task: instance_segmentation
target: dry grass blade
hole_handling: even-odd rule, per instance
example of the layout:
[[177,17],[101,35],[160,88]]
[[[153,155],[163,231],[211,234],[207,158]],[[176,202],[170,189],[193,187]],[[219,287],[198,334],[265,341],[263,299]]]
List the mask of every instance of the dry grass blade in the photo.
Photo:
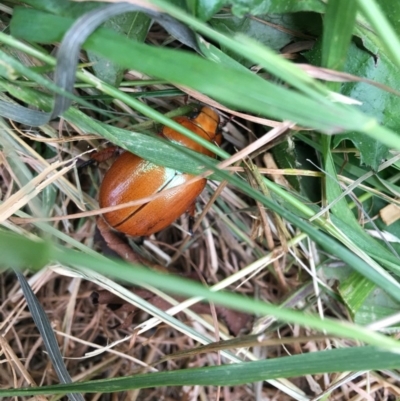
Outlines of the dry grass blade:
[[[5,202],[0,205],[0,221],[3,221],[7,219],[18,210],[24,207],[29,201],[35,197],[49,185],[74,168],[75,162],[68,161],[63,163],[57,162],[47,168],[41,173],[36,176],[33,180],[20,190],[8,198]],[[51,173],[52,173],[64,164],[70,164],[53,174],[49,178],[45,178]]]
[[[41,335],[44,344],[54,368],[62,384],[63,383],[71,383],[72,380],[66,368],[54,333],[46,314],[22,273],[16,271],[15,273],[17,276],[33,319]],[[83,395],[72,393],[67,396],[72,401],[84,401]]]

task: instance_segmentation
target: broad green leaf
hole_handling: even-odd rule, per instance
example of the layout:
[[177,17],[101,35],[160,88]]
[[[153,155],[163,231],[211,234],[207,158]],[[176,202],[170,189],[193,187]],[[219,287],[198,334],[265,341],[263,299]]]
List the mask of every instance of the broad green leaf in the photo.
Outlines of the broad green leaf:
[[[234,35],[237,33],[242,33],[277,51],[295,39],[288,31],[297,29],[295,22],[295,16],[290,14],[262,15],[258,17],[266,22],[262,23],[259,19],[255,19],[250,16],[240,18],[233,16],[229,16],[222,14],[216,16],[209,21],[210,25],[218,31],[228,35]],[[223,46],[222,50],[228,55],[249,67],[253,64],[234,51],[231,51]],[[278,29],[278,26],[283,29]]]
[[[400,105],[400,97],[364,82],[354,82],[343,84],[342,93],[346,95],[362,102],[360,109],[378,119],[382,124],[395,130],[400,126],[400,120],[398,112]],[[384,84],[396,90],[400,90],[400,85],[398,79],[396,79],[397,70],[388,58],[379,55],[375,59],[370,53],[363,50],[353,44],[349,50],[349,57],[346,66],[346,71],[352,74]],[[360,150],[361,162],[376,169],[383,160],[387,156],[388,148],[381,143],[356,132],[347,132],[334,138],[334,144],[337,146],[341,141],[346,139],[352,141],[356,147]]]
[[24,0],[24,3],[29,5],[34,8],[39,10],[46,11],[53,14],[71,17],[77,17],[102,5],[101,3],[91,2],[75,2],[68,0]]
[[[151,18],[140,12],[133,12],[116,16],[107,21],[104,26],[131,39],[143,42],[147,35],[151,22]],[[92,67],[97,77],[103,81],[108,83],[114,86],[118,86],[123,77],[123,74],[126,69],[115,63],[113,63],[107,58],[88,52],[89,60],[94,63]]]
[[355,323],[364,326],[388,317],[397,313],[400,307],[399,303],[381,289],[376,287],[367,280],[354,273],[348,266],[334,267],[322,266],[324,278],[336,280],[339,284],[338,289],[345,304],[348,308]]
[[387,54],[387,55],[397,67],[400,67],[400,39],[397,32],[390,23],[388,18],[379,5],[375,0],[357,0],[358,6],[360,11],[375,32],[377,36],[373,39],[374,34],[368,35],[377,46],[378,53],[382,51]]
[[263,4],[264,0],[235,0],[231,1],[231,6],[232,12],[235,16],[239,17],[243,17],[247,14],[253,14],[257,13],[258,9],[263,6]]
[[[364,326],[392,316],[398,313],[400,306],[399,302],[396,301],[385,292],[381,289],[375,287],[373,290],[354,314],[354,322]],[[394,327],[398,332],[399,325],[398,323]]]
[[200,40],[199,43],[199,47],[203,55],[208,59],[214,61],[243,72],[248,73],[248,69],[233,58],[229,56],[224,52],[217,47],[210,43]]
[[301,1],[295,0],[264,0],[258,9],[253,10],[255,14],[274,13],[289,13],[303,11],[311,11],[319,13],[323,13],[325,11],[326,5],[322,2],[318,0],[305,0]]
[[364,303],[366,299],[370,294],[373,289],[376,288],[375,284],[361,276],[358,272],[354,272],[345,281],[341,282],[338,289],[345,303],[351,312],[354,317],[360,308]]
[[[271,151],[278,166],[283,169],[294,169],[315,170],[315,165],[318,165],[317,157],[315,150],[302,142],[297,140],[293,137],[288,136],[285,141],[273,147]],[[311,202],[316,203],[320,202],[321,198],[321,179],[319,178],[296,175],[287,175],[285,178],[293,188]]]
[[207,21],[223,7],[227,2],[226,0],[187,0],[187,6],[192,13],[194,15],[198,18],[203,21]]

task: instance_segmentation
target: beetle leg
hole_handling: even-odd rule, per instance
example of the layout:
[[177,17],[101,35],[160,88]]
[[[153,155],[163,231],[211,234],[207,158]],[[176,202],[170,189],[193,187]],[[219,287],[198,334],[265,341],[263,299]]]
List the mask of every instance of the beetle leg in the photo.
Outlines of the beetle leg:
[[189,215],[189,235],[192,236],[193,236],[193,229],[195,221],[195,213],[196,199],[189,207],[187,211],[187,212]]
[[113,157],[117,154],[119,148],[116,146],[110,146],[106,148],[91,154],[90,159],[82,163],[79,167],[79,168],[83,168],[96,162],[100,163],[104,162]]

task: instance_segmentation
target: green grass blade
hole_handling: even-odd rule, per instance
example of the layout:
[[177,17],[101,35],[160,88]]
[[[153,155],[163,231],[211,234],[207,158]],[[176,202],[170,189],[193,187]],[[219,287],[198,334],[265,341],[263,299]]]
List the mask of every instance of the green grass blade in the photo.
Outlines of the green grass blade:
[[[322,66],[328,68],[342,70],[345,64],[351,37],[354,27],[357,8],[357,3],[353,2],[350,3],[346,0],[336,0],[328,3],[324,21],[322,44]],[[321,137],[322,150],[324,169],[326,175],[324,180],[325,194],[328,205],[342,194],[336,174],[336,167],[333,160],[331,152],[331,137]],[[356,229],[362,231],[353,213],[348,206],[346,199],[342,199],[331,208],[333,213],[344,221],[351,225]],[[333,91],[339,91],[341,83],[327,83],[327,87]]]
[[42,394],[60,394],[70,391],[76,391],[88,393],[95,392],[109,393],[134,389],[164,386],[182,386],[186,385],[215,386],[231,386],[261,381],[274,378],[295,377],[311,374],[385,369],[395,369],[400,367],[398,355],[387,352],[371,347],[356,347],[354,348],[336,349],[286,357],[270,359],[254,362],[182,370],[147,374],[139,374],[134,376],[94,381],[69,385],[46,386],[39,388],[31,388],[11,390],[0,390],[0,396],[22,396]]
[[[283,120],[290,119],[306,126],[311,126],[324,132],[337,132],[344,129],[372,131],[370,127],[377,127],[377,122],[349,106],[332,102],[315,89],[313,97],[305,96],[299,93],[268,82],[255,75],[209,61],[185,52],[156,48],[133,42],[108,30],[100,29],[85,43],[85,48],[111,59],[128,68],[142,71],[147,74],[196,89],[228,105],[258,114]],[[17,28],[11,28],[14,34],[28,40],[40,41],[44,40],[58,41],[72,23],[71,19],[59,17],[32,10],[26,11],[18,9],[12,20],[18,22]],[[270,60],[270,64],[275,62],[284,63],[277,55],[270,54],[266,48],[258,45],[252,41],[241,44],[243,48],[251,49],[253,58]],[[23,18],[32,29],[21,31],[16,29],[23,24],[18,18]],[[397,135],[388,132],[384,139],[397,144]],[[289,63],[284,64],[292,73],[301,71]],[[132,57],[132,54],[140,54],[140,57]],[[241,85],[235,85],[235,83],[240,81]],[[45,33],[41,31],[46,27]],[[0,37],[2,41],[7,39]]]
[[[58,247],[52,251],[53,256],[52,260],[56,260],[66,266],[78,266],[95,271],[105,275],[110,275],[120,280],[137,285],[149,285],[175,294],[189,297],[198,296],[233,309],[260,315],[270,315],[287,322],[295,323],[329,333],[337,336],[356,339],[387,350],[400,353],[400,343],[390,338],[367,329],[350,324],[329,319],[321,320],[319,317],[281,308],[277,306],[271,305],[236,294],[227,292],[214,292],[196,282],[169,275],[162,274],[139,267],[135,267],[130,264],[110,260],[106,261],[104,257],[88,255],[62,247]],[[9,243],[9,234],[0,232],[0,251],[2,255],[2,263],[8,264],[8,257],[13,261],[16,247],[10,248]],[[29,257],[25,256],[25,260],[19,259],[20,267],[24,267],[32,261],[32,253]],[[11,235],[15,245],[19,246],[18,241],[19,236]],[[37,256],[43,260],[46,254]],[[28,241],[23,239],[24,244]],[[31,240],[30,246],[34,244]]]
[[360,10],[367,20],[375,30],[379,36],[381,42],[387,53],[397,65],[398,69],[400,66],[400,39],[379,6],[375,0],[358,0],[357,2]]

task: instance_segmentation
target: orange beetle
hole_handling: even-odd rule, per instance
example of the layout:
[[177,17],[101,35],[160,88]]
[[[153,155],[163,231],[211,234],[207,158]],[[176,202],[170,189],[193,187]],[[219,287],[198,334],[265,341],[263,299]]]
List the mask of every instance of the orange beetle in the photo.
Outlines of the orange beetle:
[[[99,203],[101,208],[118,205],[150,196],[165,190],[176,187],[176,191],[171,191],[145,204],[129,207],[104,214],[105,221],[115,229],[131,236],[148,236],[167,227],[191,207],[206,185],[206,178],[187,185],[181,185],[192,179],[192,175],[179,172],[169,168],[156,165],[128,152],[124,152],[116,160],[107,172],[100,187]],[[218,130],[219,122],[219,114],[209,107],[203,107],[197,116],[193,118],[182,116],[173,119],[177,122],[208,141],[220,144],[223,137]],[[190,139],[168,127],[164,127],[161,134],[165,138],[208,156],[213,156],[213,153]]]

